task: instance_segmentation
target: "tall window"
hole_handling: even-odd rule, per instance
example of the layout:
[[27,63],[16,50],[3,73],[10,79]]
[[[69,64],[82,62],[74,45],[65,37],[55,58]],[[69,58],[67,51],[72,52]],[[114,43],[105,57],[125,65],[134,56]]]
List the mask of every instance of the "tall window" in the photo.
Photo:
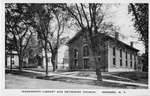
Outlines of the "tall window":
[[84,69],[89,69],[90,65],[89,62],[89,58],[84,58]]
[[116,64],[116,50],[114,45],[113,50],[113,66],[117,65]]
[[89,47],[88,46],[84,46],[83,49],[83,56],[89,56]]
[[76,49],[74,49],[74,65],[77,66],[78,66],[78,50]]
[[116,54],[116,50],[114,45],[113,50],[113,56],[117,55]]
[[84,69],[89,69],[90,66],[89,61],[89,47],[88,46],[84,46],[83,49],[83,59]]
[[101,61],[100,59],[101,55],[100,57],[101,53],[99,51],[98,53],[98,57],[99,63]]
[[74,49],[74,58],[77,58],[78,56],[78,50],[76,49]]
[[127,55],[128,55],[126,50],[126,67],[128,66],[128,56]]
[[130,67],[132,67],[132,53],[130,53]]
[[120,65],[122,68],[122,49],[120,49]]
[[11,60],[12,65],[14,65],[14,60]]
[[134,55],[134,68],[136,68],[136,55]]

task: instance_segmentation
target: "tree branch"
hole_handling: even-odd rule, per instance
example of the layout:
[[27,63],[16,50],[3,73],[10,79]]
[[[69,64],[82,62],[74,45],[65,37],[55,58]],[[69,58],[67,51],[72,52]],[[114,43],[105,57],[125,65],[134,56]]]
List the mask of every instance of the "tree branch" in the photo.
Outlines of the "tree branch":
[[133,4],[131,3],[130,3],[132,10],[138,23],[140,29],[143,33],[142,27],[141,29],[141,24],[139,23],[140,21],[139,20],[136,12]]
[[80,12],[77,4],[75,4],[77,8],[77,12],[78,11],[81,23],[82,26],[84,27],[82,19],[81,14]]
[[89,4],[89,9],[91,21],[91,27],[90,25],[91,29],[93,25],[93,19],[91,7],[91,4]]
[[103,20],[104,16],[103,14],[102,17],[100,21],[99,21],[97,26],[99,27]]
[[89,22],[87,16],[83,7],[83,4],[81,2],[80,4],[82,8],[83,13],[86,20],[89,32],[90,36],[92,36],[92,29],[89,25]]
[[47,41],[52,52],[53,48],[52,45],[50,41]]
[[28,28],[26,28],[24,33],[21,37],[21,39],[25,36],[28,30]]
[[26,49],[30,39],[33,33],[31,31],[31,33],[28,39],[27,38],[27,42],[23,49]]
[[77,21],[81,28],[85,27],[84,26],[83,27],[76,15],[69,9],[67,5],[66,6],[67,9],[71,14]]

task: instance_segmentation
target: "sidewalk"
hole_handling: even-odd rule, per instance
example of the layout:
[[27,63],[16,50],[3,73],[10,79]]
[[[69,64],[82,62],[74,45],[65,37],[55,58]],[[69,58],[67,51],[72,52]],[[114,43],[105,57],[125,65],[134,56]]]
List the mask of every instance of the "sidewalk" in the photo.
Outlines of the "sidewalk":
[[[48,76],[56,76],[67,77],[72,78],[83,79],[94,80],[98,80],[96,78],[88,77],[82,77],[70,75],[64,75],[68,73],[67,72],[65,73],[60,74],[62,73],[53,73],[49,72]],[[125,84],[129,85],[133,85],[145,87],[148,87],[148,85],[144,84],[137,83],[125,82],[121,81],[111,80],[103,79],[103,81],[113,83]],[[45,75],[45,72],[40,72],[28,70],[22,70],[26,72],[36,73],[40,74]]]

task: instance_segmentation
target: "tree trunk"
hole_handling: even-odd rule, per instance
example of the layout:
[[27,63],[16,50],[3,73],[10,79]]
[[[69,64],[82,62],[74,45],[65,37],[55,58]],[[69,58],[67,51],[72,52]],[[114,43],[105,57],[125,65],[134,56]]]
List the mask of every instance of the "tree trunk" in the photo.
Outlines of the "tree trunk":
[[100,63],[98,59],[98,55],[96,51],[93,50],[94,62],[95,60],[96,69],[97,81],[102,81],[101,68],[101,67]]
[[8,64],[7,63],[7,53],[5,53],[5,66],[6,68]]
[[20,52],[19,57],[19,72],[22,72],[22,56]]
[[19,71],[21,74],[22,70],[22,46],[20,42],[20,50],[18,51],[19,61]]
[[[102,51],[99,47],[97,40],[100,40],[97,38],[95,39],[91,37],[88,41],[88,42],[93,54],[94,60],[96,67],[96,71],[95,69],[97,77],[97,81],[102,81],[101,68],[100,61],[99,63],[98,56],[98,50]],[[96,40],[96,41],[95,42],[95,40]]]
[[51,60],[53,68],[53,71],[56,71],[56,54],[54,53],[52,53],[52,57]]
[[48,75],[48,59],[47,52],[46,48],[44,48],[45,52],[45,56],[46,68],[46,75]]
[[12,74],[12,51],[11,49],[10,61],[10,71]]

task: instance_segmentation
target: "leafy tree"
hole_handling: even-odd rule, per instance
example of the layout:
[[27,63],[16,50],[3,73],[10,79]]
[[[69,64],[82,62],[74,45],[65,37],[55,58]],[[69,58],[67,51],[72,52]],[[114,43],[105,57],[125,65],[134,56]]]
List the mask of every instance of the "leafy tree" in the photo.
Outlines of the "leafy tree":
[[31,36],[32,35],[30,31],[31,20],[32,18],[30,15],[29,11],[28,7],[29,9],[29,4],[22,4],[16,3],[18,4],[12,3],[6,3],[5,6],[5,15],[6,19],[5,24],[5,29],[6,33],[5,31],[6,35],[7,33],[11,33],[13,36],[13,41],[17,51],[19,58],[19,68],[20,72],[22,71],[22,67],[23,55],[23,51],[25,50],[28,43],[28,40]]
[[[5,35],[5,59],[6,57],[5,62],[6,63],[5,66],[7,66],[7,56],[8,54],[12,54],[12,51],[16,50],[16,49],[12,36],[11,38],[12,35],[11,34],[6,32]],[[12,55],[10,55],[10,70],[12,73]]]
[[65,37],[61,37],[61,36],[64,32],[64,28],[68,20],[67,15],[64,11],[65,11],[62,6],[64,5],[62,4],[33,4],[33,8],[35,15],[35,19],[36,23],[35,23],[34,27],[38,33],[38,37],[40,38],[43,45],[44,51],[45,49],[46,65],[46,74],[48,74],[48,59],[47,55],[48,51],[51,52],[52,55],[51,60],[53,67],[53,71],[57,70],[56,69],[57,63],[57,57],[58,49],[60,45],[62,40],[64,40]]
[[[43,48],[37,36],[37,32],[33,29],[31,37],[29,39],[28,46],[27,44],[26,51],[25,49],[23,54],[24,58],[28,59],[28,63],[29,65],[33,65],[37,66],[37,61],[39,65],[40,63],[41,67],[43,67],[43,63],[41,61],[39,64],[39,59],[37,59],[37,56],[41,55],[39,56],[41,56],[42,52],[42,48]],[[41,59],[43,58],[39,58]]]
[[[113,24],[109,22],[109,23],[104,22],[104,19],[106,19],[106,10],[103,10],[103,9],[105,6],[107,10],[110,6],[106,4],[96,3],[87,3],[85,4],[81,3],[79,4],[66,4],[66,8],[71,16],[74,18],[77,23],[75,24],[80,27],[82,31],[85,36],[88,43],[92,51],[96,67],[96,71],[97,79],[98,81],[102,81],[101,68],[100,63],[98,59],[99,48],[100,50],[101,48],[100,52],[104,52],[105,50],[106,43],[104,42],[105,38],[104,34],[105,35],[109,33],[113,31],[111,30],[117,31],[114,28]],[[96,36],[100,33],[103,33],[103,35]]]
[[145,47],[145,52],[142,56],[146,57],[144,59],[146,60],[142,60],[145,62],[143,62],[145,67],[148,67],[148,14],[149,16],[148,7],[148,3],[134,3],[136,4],[130,3],[129,8],[129,13],[133,12],[132,13],[133,17],[134,16],[133,18],[135,30],[140,34],[140,36],[139,40],[142,41]]

